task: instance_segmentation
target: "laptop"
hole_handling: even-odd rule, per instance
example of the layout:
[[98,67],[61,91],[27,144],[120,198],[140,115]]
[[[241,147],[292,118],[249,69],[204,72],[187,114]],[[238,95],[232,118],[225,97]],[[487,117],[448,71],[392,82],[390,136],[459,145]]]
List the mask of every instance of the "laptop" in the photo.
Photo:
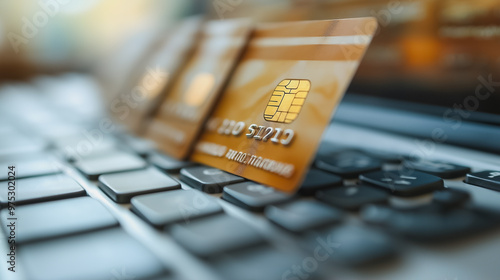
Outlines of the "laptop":
[[[497,189],[500,161],[494,141],[498,136],[495,119],[499,117],[487,111],[475,111],[482,117],[461,119],[460,127],[453,130],[453,124],[432,111],[441,107],[430,98],[409,102],[400,93],[381,97],[379,92],[367,90],[359,74],[336,111],[333,123],[328,126],[313,162],[295,195],[244,180],[230,171],[235,166],[211,167],[186,160],[180,161],[158,150],[154,143],[118,130],[113,131],[109,146],[95,154],[72,159],[51,156],[55,145],[29,133],[35,127],[54,121],[52,101],[37,94],[37,88],[29,84],[11,84],[2,89],[2,108],[5,115],[1,132],[5,140],[2,151],[6,169],[14,165],[19,169],[15,179],[8,169],[2,183],[8,188],[15,182],[31,192],[18,192],[18,208],[12,209],[2,200],[1,224],[15,227],[2,231],[7,241],[14,231],[19,247],[11,250],[8,242],[2,242],[0,249],[8,258],[2,268],[2,279],[399,279],[437,278],[441,279],[494,278],[499,271],[489,261],[495,257],[500,245],[496,228],[499,222]],[[71,86],[75,81],[66,76],[47,78]],[[92,129],[84,141],[103,139]],[[20,113],[19,107],[29,110],[36,118]],[[41,184],[46,191],[41,196],[35,192]],[[483,76],[486,82],[482,84],[487,90],[489,76]],[[77,141],[75,147],[84,147],[83,141]],[[211,122],[207,122],[204,133],[210,130]]]

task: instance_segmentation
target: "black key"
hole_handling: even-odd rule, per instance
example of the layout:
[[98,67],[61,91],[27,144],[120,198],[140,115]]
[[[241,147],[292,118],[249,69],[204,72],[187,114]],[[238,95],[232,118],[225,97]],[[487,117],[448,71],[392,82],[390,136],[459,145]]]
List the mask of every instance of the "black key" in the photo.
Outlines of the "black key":
[[353,185],[351,186],[344,186],[321,191],[319,191],[315,194],[317,199],[333,206],[349,210],[357,210],[362,206],[368,204],[373,204],[386,203],[390,195],[386,192],[370,186],[362,185]]
[[[20,218],[16,222],[17,228],[21,229],[16,232],[16,243],[24,243],[42,239],[58,237],[66,235],[89,231],[118,225],[117,221],[104,206],[94,199],[89,197],[75,198],[22,206],[18,207],[15,211],[15,216]],[[3,209],[0,215],[4,224],[3,229],[7,230],[6,224],[12,221],[7,219],[12,217],[7,209]]]
[[496,191],[500,191],[500,171],[494,171],[488,170],[490,171],[485,171],[468,174],[467,175],[465,181],[466,183],[478,186],[485,188],[491,189]]
[[312,249],[321,250],[322,255],[328,254],[332,261],[343,265],[354,266],[368,265],[374,262],[386,259],[395,255],[396,251],[396,247],[387,235],[379,231],[365,227],[355,226],[344,226],[339,228],[335,228],[323,236],[316,237],[312,242]]
[[152,152],[148,157],[148,161],[159,169],[169,173],[177,173],[183,168],[188,167],[194,165],[194,163],[192,162],[184,161],[180,161],[158,152]]
[[386,225],[389,221],[391,218],[393,214],[393,209],[387,206],[375,205],[367,205],[362,208],[360,212],[360,218],[367,223],[377,225]]
[[213,256],[218,254],[256,245],[264,242],[264,240],[252,227],[237,219],[227,215],[223,214],[199,219],[187,224],[177,224],[172,226],[170,230],[172,237],[184,247],[194,254],[203,257]]
[[398,154],[386,151],[373,149],[361,151],[369,156],[382,160],[384,163],[393,164],[399,164],[403,161],[403,156],[400,154]]
[[162,226],[171,223],[183,221],[188,223],[191,219],[211,215],[217,213],[222,212],[222,208],[218,203],[215,198],[195,190],[174,190],[172,191],[136,196],[131,199],[132,210],[137,214],[153,225],[158,226]]
[[379,160],[359,152],[353,151],[347,151],[325,156],[319,156],[315,163],[317,168],[336,174],[344,178],[352,179],[357,178],[359,174],[373,171],[380,170],[382,166],[382,162]]
[[[59,199],[74,197],[85,195],[85,191],[76,181],[64,174],[57,174],[17,180],[15,182],[16,188],[18,191],[16,193],[16,205],[19,205]],[[5,206],[8,202],[7,191],[3,192],[0,192],[0,205]],[[7,190],[7,181],[5,181],[0,183],[2,185],[2,189]]]
[[137,195],[163,191],[171,190],[180,188],[180,184],[176,180],[154,168],[146,168],[148,169],[110,174],[108,174],[99,176],[98,183],[99,187],[116,202],[121,203],[128,203],[132,197]]
[[289,200],[292,196],[283,192],[278,191],[270,187],[252,182],[244,182],[224,187],[222,198],[225,200],[245,209],[252,211],[263,211],[265,206],[282,202]]
[[460,206],[464,204],[470,200],[470,194],[466,191],[458,189],[446,188],[446,189],[435,191],[433,197],[433,201],[447,207],[456,207]]
[[0,166],[7,171],[0,173],[0,181],[6,180],[13,174],[8,174],[7,167],[11,166],[15,166],[15,178],[18,179],[52,174],[59,173],[60,170],[55,161],[52,160],[49,155],[45,154],[34,154],[36,155],[31,155],[11,157],[7,157],[0,160]]
[[[296,255],[275,250],[267,246],[258,246],[246,250],[236,251],[212,259],[210,263],[213,268],[219,273],[224,280],[265,280],[288,279],[295,279],[291,266],[302,266],[303,259]],[[312,273],[306,273],[309,277]]]
[[388,207],[378,206],[370,206],[362,210],[361,218],[368,222],[381,225],[397,234],[402,235],[414,240],[426,242],[434,242],[450,240],[486,230],[500,225],[500,214],[478,209],[469,209],[461,208],[449,209],[445,211],[441,208],[431,204],[410,209],[393,209]]
[[120,228],[114,228],[84,234],[22,245],[18,248],[19,262],[23,264],[23,273],[27,273],[25,278],[35,280],[56,280],[79,279],[143,279],[165,274],[165,269],[158,259],[138,242],[127,234]]
[[338,210],[319,202],[300,200],[274,206],[270,206],[265,209],[265,214],[268,219],[280,226],[290,231],[298,233],[323,226],[340,222],[343,216],[342,212]]
[[395,195],[406,196],[417,195],[426,193],[443,188],[444,184],[442,179],[433,175],[428,174],[416,171],[414,171],[407,175],[402,174],[398,171],[378,171],[360,175],[361,181],[377,186],[392,192]]
[[335,154],[341,152],[352,151],[359,152],[359,150],[349,147],[348,146],[340,145],[324,141],[322,141],[319,146],[317,151],[317,155],[330,155]]
[[98,176],[103,174],[120,172],[140,169],[145,168],[147,164],[143,159],[137,156],[124,152],[115,152],[113,153],[105,154],[101,156],[86,158],[79,160],[74,163],[75,167],[81,171],[88,179],[94,180],[98,178]]
[[418,160],[407,160],[403,163],[406,168],[412,170],[416,170],[437,176],[446,179],[456,178],[465,176],[470,171],[470,167],[463,166],[441,161],[433,161],[420,159]]
[[218,193],[222,192],[222,188],[227,185],[236,183],[244,181],[244,179],[240,177],[223,171],[219,169],[203,166],[197,166],[195,167],[190,167],[181,169],[180,174],[180,179],[187,184],[192,187],[207,193]]
[[343,181],[342,178],[336,175],[316,169],[310,169],[307,174],[304,181],[298,191],[299,194],[304,195],[313,195],[317,191],[323,189],[342,185]]

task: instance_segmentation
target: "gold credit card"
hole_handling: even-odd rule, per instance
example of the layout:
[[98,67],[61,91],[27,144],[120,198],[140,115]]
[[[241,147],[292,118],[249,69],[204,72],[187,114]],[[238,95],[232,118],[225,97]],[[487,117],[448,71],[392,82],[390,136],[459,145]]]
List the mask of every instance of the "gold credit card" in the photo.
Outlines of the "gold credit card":
[[191,52],[196,41],[202,19],[198,17],[191,17],[181,22],[163,35],[167,38],[161,40],[150,50],[151,54],[147,55],[147,61],[137,65],[133,75],[128,80],[126,84],[119,94],[111,103],[111,112],[114,118],[119,122],[125,124],[128,129],[136,133],[140,133],[144,132],[144,122],[150,115],[164,96],[165,88],[169,88],[173,81],[177,72],[179,71]]
[[350,82],[378,26],[375,18],[357,18],[351,19],[320,21],[308,21],[270,24],[257,27],[231,79],[198,141],[192,155],[192,160],[212,166],[283,191],[291,192],[298,188],[314,157],[323,133],[330,121],[334,111]]
[[226,20],[222,21],[211,21],[204,24],[201,33],[201,38],[197,47],[187,63],[179,74],[175,82],[169,90],[154,118],[148,126],[146,135],[155,141],[159,149],[171,156],[180,159],[186,158],[191,151],[195,140],[202,129],[204,124],[229,76],[241,55],[250,35],[251,27],[250,22],[246,20]]

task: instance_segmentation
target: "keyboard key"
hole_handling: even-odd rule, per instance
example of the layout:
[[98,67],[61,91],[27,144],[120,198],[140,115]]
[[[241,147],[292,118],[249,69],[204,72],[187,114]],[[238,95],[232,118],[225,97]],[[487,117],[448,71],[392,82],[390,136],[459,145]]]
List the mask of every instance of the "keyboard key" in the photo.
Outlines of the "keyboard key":
[[381,206],[372,206],[362,209],[361,216],[365,221],[383,226],[396,234],[402,235],[414,240],[425,242],[439,242],[461,237],[486,230],[500,225],[500,214],[478,209],[466,209],[462,208],[445,210],[441,207],[437,207],[433,204],[429,204],[411,209],[397,209]]
[[150,153],[154,151],[156,144],[152,141],[147,139],[136,137],[129,135],[125,135],[123,139],[122,140],[125,145],[126,146],[132,150],[132,151],[141,156],[146,156]]
[[27,273],[27,279],[38,280],[96,279],[131,279],[143,279],[163,275],[166,270],[156,257],[145,248],[137,241],[124,232],[121,228],[113,228],[79,235],[50,240],[45,242],[38,242],[22,245],[18,248],[19,262],[23,267],[23,272]]
[[435,191],[433,195],[433,201],[444,206],[449,207],[456,207],[460,206],[464,204],[470,200],[470,194],[466,191],[458,189],[446,188],[446,189]]
[[304,181],[298,191],[299,194],[304,195],[313,195],[317,191],[323,189],[342,185],[343,181],[342,178],[336,175],[316,169],[311,168],[307,174]]
[[21,134],[15,132],[4,135],[0,138],[0,158],[19,155],[24,154],[30,154],[38,152],[41,152],[47,148],[48,144],[47,142],[41,139],[37,138],[29,138]]
[[222,208],[218,203],[215,198],[195,190],[175,190],[171,191],[137,196],[131,199],[132,211],[139,215],[154,226],[161,226],[172,223],[182,221],[187,222],[195,218],[211,215],[217,213],[222,212]]
[[74,164],[76,168],[80,171],[88,178],[92,180],[97,179],[99,175],[110,173],[122,172],[145,168],[147,164],[143,159],[137,156],[124,152],[115,152],[96,157],[85,158],[77,161]]
[[373,204],[386,203],[390,195],[386,192],[370,186],[362,185],[352,185],[350,186],[346,186],[338,187],[326,190],[319,191],[315,194],[317,199],[324,202],[336,207],[349,210],[358,210],[362,206],[369,204]]
[[388,223],[392,216],[393,212],[392,208],[388,207],[389,206],[373,205],[367,205],[362,208],[360,212],[360,218],[367,223],[377,225],[384,225]]
[[468,174],[467,175],[465,181],[466,183],[478,186],[485,188],[491,189],[496,191],[500,191],[500,171],[494,171],[488,170],[490,171],[485,171]]
[[146,168],[148,169],[110,174],[108,174],[99,176],[98,183],[99,187],[116,202],[121,203],[128,203],[132,197],[137,195],[170,190],[179,189],[180,185],[176,180],[154,168]]
[[[55,161],[51,160],[49,155],[45,154],[36,154],[34,155],[30,155],[10,157],[6,157],[0,160],[0,166],[5,168],[6,170],[8,166],[15,166],[16,168],[15,176],[16,180],[18,179],[52,174],[59,173],[60,170]],[[0,174],[0,181],[7,180],[9,175],[6,171],[1,173]]]
[[231,185],[225,187],[222,197],[225,200],[245,209],[258,212],[263,211],[266,206],[279,203],[291,199],[292,196],[288,194],[263,185],[252,182],[245,182]]
[[403,161],[403,156],[400,154],[390,152],[381,150],[374,149],[370,149],[368,150],[364,150],[361,152],[367,154],[367,155],[381,160],[385,163],[392,164],[399,164]]
[[357,266],[366,265],[394,256],[396,252],[395,246],[389,237],[382,232],[367,227],[353,226],[343,226],[339,228],[335,228],[323,235],[317,237],[311,241],[311,245],[312,249],[322,248],[322,254],[328,254],[333,262],[349,266]]
[[336,174],[344,178],[351,179],[357,178],[361,173],[365,173],[373,171],[380,170],[382,166],[382,162],[379,160],[356,151],[347,151],[336,153],[326,156],[319,156],[315,163],[317,168]]
[[[42,239],[58,237],[71,234],[94,230],[118,225],[117,221],[104,206],[94,199],[89,197],[80,197],[68,199],[22,206],[18,207],[15,213],[19,218],[16,222],[20,230],[16,232],[16,243],[24,243]],[[7,229],[5,223],[11,222],[6,219],[10,217],[8,209],[3,209],[0,215],[4,224],[3,229]]]
[[265,241],[252,227],[237,219],[227,215],[223,214],[199,219],[187,224],[177,224],[172,226],[170,230],[172,237],[184,247],[194,254],[201,257],[207,257],[234,250],[257,245]]
[[187,184],[192,187],[207,193],[218,193],[222,192],[222,188],[227,185],[245,181],[240,177],[223,171],[219,169],[209,167],[201,166],[197,166],[195,167],[190,167],[181,169],[180,174],[180,179]]
[[188,167],[194,165],[194,163],[192,162],[184,161],[180,161],[158,152],[152,152],[148,157],[148,161],[155,166],[161,170],[170,173],[177,173],[183,168]]
[[441,161],[433,161],[421,159],[419,160],[407,160],[403,163],[406,168],[416,170],[430,174],[440,177],[444,179],[449,179],[461,177],[465,176],[470,171],[470,167],[463,166]]
[[[50,175],[16,180],[16,189],[18,190],[16,193],[16,205],[19,205],[59,199],[75,197],[85,195],[85,191],[76,181],[64,174],[59,174],[55,175]],[[0,205],[4,206],[8,204],[7,193],[6,191],[4,192],[0,192]],[[7,181],[5,181],[0,183],[3,189],[7,190]]]
[[398,171],[378,171],[360,175],[360,180],[367,183],[377,186],[392,192],[395,195],[406,196],[417,195],[426,193],[443,188],[444,184],[442,179],[436,176],[416,171],[411,172],[411,174],[407,175],[402,174]]
[[85,137],[79,133],[78,135],[68,136],[61,139],[57,139],[55,144],[56,148],[61,156],[66,160],[71,162],[79,160],[86,158],[98,157],[108,153],[119,152],[117,146],[117,142],[114,138],[108,137],[95,140]]
[[270,206],[265,209],[265,214],[267,218],[276,224],[290,231],[297,233],[327,225],[328,225],[340,222],[343,216],[342,212],[338,210],[319,202],[300,200],[274,206]]
[[245,250],[232,252],[212,259],[210,264],[221,276],[225,280],[265,280],[288,279],[294,279],[293,273],[291,269],[293,265],[302,265],[303,259],[294,254],[281,252],[267,246],[258,246]]

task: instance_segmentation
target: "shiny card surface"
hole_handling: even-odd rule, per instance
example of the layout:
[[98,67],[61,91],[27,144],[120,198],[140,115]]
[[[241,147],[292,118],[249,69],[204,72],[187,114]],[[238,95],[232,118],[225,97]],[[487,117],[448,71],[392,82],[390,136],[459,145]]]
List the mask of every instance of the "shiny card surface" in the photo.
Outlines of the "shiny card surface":
[[299,187],[315,155],[323,133],[352,78],[377,27],[376,19],[371,18],[358,18],[337,20],[296,22],[271,24],[257,27],[252,36],[248,46],[217,106],[209,119],[192,155],[192,160],[215,167],[286,192],[292,192]]
[[129,78],[127,85],[119,94],[120,96],[111,103],[111,111],[116,120],[124,124],[131,131],[138,134],[144,133],[144,123],[151,115],[165,95],[165,89],[170,88],[174,81],[176,75],[180,70],[196,44],[202,19],[198,17],[191,17],[181,22],[174,28],[165,34],[165,39],[161,40],[151,51],[146,62],[138,65],[133,77]]
[[204,23],[199,44],[164,99],[156,115],[148,127],[147,136],[155,141],[159,149],[171,156],[178,159],[184,159],[191,152],[194,143],[225,84],[228,78],[248,41],[251,29],[250,22],[245,20],[225,20],[223,21],[212,21]]

